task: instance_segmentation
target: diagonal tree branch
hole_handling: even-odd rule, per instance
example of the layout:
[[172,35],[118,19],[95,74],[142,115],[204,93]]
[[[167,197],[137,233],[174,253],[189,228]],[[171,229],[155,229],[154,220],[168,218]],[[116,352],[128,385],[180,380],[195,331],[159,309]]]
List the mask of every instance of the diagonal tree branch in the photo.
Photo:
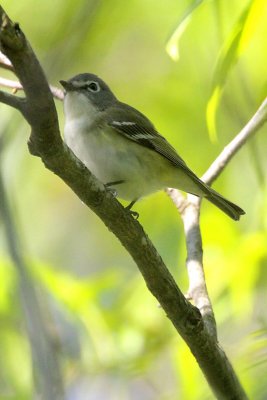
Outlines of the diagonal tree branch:
[[210,300],[206,284],[203,263],[203,258],[202,239],[199,222],[200,216],[200,205],[201,201],[198,197],[191,195],[183,196],[180,191],[170,188],[167,189],[167,193],[173,201],[181,216],[183,221],[186,240],[187,257],[186,262],[189,284],[188,291],[186,297],[192,300],[200,311],[203,319],[204,324],[209,334],[217,341],[217,332],[216,323],[211,301]]
[[40,156],[46,167],[55,173],[76,193],[78,197],[100,217],[107,227],[120,241],[135,261],[153,295],[157,298],[168,317],[190,348],[215,394],[218,399],[243,399],[247,398],[230,363],[215,337],[209,334],[198,309],[186,300],[148,237],[141,226],[104,187],[85,167],[64,144],[60,135],[56,111],[52,96],[43,71],[35,55],[18,25],[13,23],[6,15],[2,8],[0,8],[0,19],[2,23],[0,34],[1,49],[11,62],[17,75],[23,86],[26,97],[26,107],[25,116],[30,125],[32,130],[29,142],[29,150],[35,155]]

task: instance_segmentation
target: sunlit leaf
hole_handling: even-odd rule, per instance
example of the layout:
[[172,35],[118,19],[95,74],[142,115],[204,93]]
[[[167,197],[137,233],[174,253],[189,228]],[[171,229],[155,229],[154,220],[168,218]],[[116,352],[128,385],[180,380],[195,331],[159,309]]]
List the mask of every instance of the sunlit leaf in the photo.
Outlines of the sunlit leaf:
[[[240,45],[243,31],[244,31],[248,19],[254,2],[251,0],[241,15],[222,47],[216,64],[213,78],[212,93],[208,102],[206,115],[209,134],[212,141],[213,141],[217,138],[216,129],[216,115],[224,85],[230,71],[240,55]],[[248,42],[248,35],[243,41],[243,51]]]
[[245,50],[250,43],[254,35],[257,30],[259,25],[259,21],[266,16],[267,12],[267,2],[264,0],[254,0],[249,10],[249,12],[244,25],[239,43],[238,50],[238,55],[241,55]]
[[4,260],[0,260],[0,312],[2,313],[6,313],[10,307],[11,293],[15,283],[15,272],[12,265],[8,261]]
[[96,299],[102,291],[114,285],[114,283],[118,281],[118,275],[112,270],[104,275],[105,276],[100,275],[94,278],[86,279],[81,280],[67,272],[63,271],[56,271],[50,267],[42,265],[42,268],[35,269],[38,271],[37,276],[56,297],[58,299],[67,305],[74,311],[80,311],[88,307],[88,304]]
[[206,118],[209,135],[212,142],[215,142],[217,138],[216,127],[216,113],[221,98],[222,92],[222,88],[221,86],[217,86],[214,90],[208,102],[206,112]]
[[243,12],[226,40],[221,48],[215,68],[213,79],[213,90],[218,86],[223,86],[228,75],[230,70],[235,63],[237,59],[240,54],[239,49],[239,45],[242,35],[243,30],[245,26],[251,7],[251,0],[249,4]]
[[[267,254],[266,249],[266,234],[259,232],[257,233],[252,233],[243,238],[243,239],[239,244],[239,248],[236,249],[236,255],[232,258],[231,276],[232,276],[230,288],[234,307],[237,312],[243,313],[244,317],[247,316],[247,312],[253,312],[253,305],[252,301],[253,291],[260,272],[261,265],[261,261],[266,258]],[[239,280],[238,285],[236,284],[238,277],[243,277]]]
[[194,0],[191,4],[187,9],[179,22],[176,28],[169,39],[166,45],[166,50],[169,55],[174,61],[178,61],[179,57],[179,48],[180,40],[187,27],[191,20],[194,12],[203,2],[205,0]]
[[[200,388],[192,384],[192,381],[198,381],[200,375],[200,371],[196,367],[196,363],[188,347],[184,343],[180,343],[177,350],[172,352],[172,356],[177,376],[181,376],[181,381],[179,382],[180,394],[177,398],[182,399],[191,399],[189,400],[197,399],[206,398],[204,395],[202,398],[202,391],[204,391],[207,384],[204,381]],[[187,372],[190,371],[190,374]]]
[[[27,339],[21,335],[20,329],[14,330],[7,329],[1,333],[1,346],[2,360],[5,360],[5,369],[8,379],[10,379],[10,383],[13,390],[16,389],[18,393],[26,392],[30,386],[32,378],[31,373],[30,357],[29,356]],[[1,390],[4,382],[2,381],[0,391],[0,399],[9,398],[16,399],[24,397],[2,397]]]

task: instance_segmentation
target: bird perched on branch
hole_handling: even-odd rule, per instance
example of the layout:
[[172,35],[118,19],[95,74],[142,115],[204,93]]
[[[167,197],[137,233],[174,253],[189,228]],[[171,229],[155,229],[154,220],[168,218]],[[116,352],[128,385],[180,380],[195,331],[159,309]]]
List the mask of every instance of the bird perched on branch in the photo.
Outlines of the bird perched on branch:
[[67,144],[75,154],[103,184],[114,189],[120,198],[130,201],[128,209],[139,199],[154,192],[169,187],[176,188],[200,197],[204,197],[233,219],[238,220],[245,212],[238,206],[222,196],[199,179],[163,136],[159,134],[150,120],[137,110],[130,106],[119,101],[103,80],[91,73],[82,73],[66,81],[60,81],[65,90],[64,103],[65,122],[64,135]]

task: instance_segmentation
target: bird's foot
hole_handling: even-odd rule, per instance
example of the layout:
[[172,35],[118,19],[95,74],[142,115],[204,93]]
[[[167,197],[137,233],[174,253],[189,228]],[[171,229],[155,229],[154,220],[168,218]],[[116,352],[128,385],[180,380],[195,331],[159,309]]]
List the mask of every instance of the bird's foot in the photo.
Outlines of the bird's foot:
[[119,184],[124,183],[124,181],[123,180],[119,180],[117,181],[109,182],[105,184],[104,185],[107,190],[111,193],[112,193],[114,197],[117,197],[117,193],[116,189],[115,189],[111,187]]
[[135,211],[131,210],[132,206],[136,203],[137,200],[133,200],[135,201],[132,201],[129,205],[125,207],[126,211],[127,209],[133,217],[133,218],[137,220],[139,217],[139,213]]
[[129,210],[129,211],[133,218],[137,220],[139,217],[139,213],[135,211],[131,210]]

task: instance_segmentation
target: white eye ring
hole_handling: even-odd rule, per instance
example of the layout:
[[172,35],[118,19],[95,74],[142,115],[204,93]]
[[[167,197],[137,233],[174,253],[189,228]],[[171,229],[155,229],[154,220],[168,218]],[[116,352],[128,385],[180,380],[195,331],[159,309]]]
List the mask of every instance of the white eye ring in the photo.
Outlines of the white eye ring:
[[100,91],[100,87],[99,83],[95,81],[92,81],[86,85],[86,89],[92,92],[96,92],[95,93]]

